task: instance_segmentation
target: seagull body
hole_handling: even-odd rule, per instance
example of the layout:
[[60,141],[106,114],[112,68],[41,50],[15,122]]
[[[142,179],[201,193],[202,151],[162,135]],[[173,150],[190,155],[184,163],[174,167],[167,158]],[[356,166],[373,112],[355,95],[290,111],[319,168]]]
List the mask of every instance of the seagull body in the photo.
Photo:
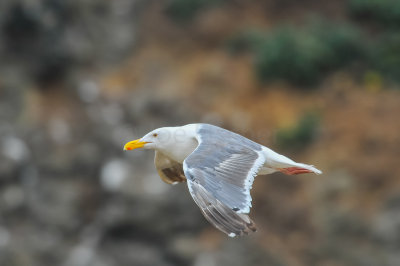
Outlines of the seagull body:
[[191,124],[179,127],[165,127],[153,130],[140,139],[126,143],[124,149],[129,150],[140,148],[156,150],[154,162],[161,179],[167,183],[174,184],[186,181],[191,195],[194,200],[207,220],[217,228],[231,237],[247,234],[252,231],[256,231],[255,223],[248,216],[251,206],[251,199],[250,192],[255,176],[268,174],[280,171],[288,175],[307,173],[321,174],[321,171],[312,166],[296,162],[238,134],[219,127],[207,124]]

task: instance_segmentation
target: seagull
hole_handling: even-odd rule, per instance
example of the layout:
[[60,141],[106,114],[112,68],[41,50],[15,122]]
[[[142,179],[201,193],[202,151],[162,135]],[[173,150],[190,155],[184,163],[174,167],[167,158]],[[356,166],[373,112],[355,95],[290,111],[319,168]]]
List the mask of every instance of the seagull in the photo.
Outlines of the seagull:
[[155,150],[154,162],[158,173],[162,180],[169,184],[175,184],[181,182],[186,182],[191,196],[200,209],[205,218],[214,226],[231,237],[246,235],[257,230],[255,224],[249,217],[252,199],[250,193],[255,176],[270,174],[279,171],[289,175],[308,173],[322,174],[322,172],[311,165],[298,163],[264,146],[233,132],[213,125],[200,123],[176,127],[166,127],[155,129],[139,139],[125,143],[124,150],[130,150],[141,148]]

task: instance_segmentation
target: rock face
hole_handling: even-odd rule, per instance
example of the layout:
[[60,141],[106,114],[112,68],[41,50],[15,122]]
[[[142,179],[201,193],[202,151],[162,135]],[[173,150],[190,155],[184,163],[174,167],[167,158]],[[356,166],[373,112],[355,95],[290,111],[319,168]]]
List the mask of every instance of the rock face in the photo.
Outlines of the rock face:
[[[300,20],[310,9],[334,18],[344,16],[343,1],[329,1],[329,11],[317,1],[307,1],[307,9],[295,1],[151,1],[147,0],[53,1],[1,0],[0,5],[0,265],[11,266],[31,265],[100,266],[150,265],[154,266],[271,265],[344,265],[348,266],[369,265],[400,266],[400,203],[398,158],[400,147],[398,115],[400,111],[399,91],[378,89],[367,91],[344,72],[330,77],[316,91],[302,90],[283,84],[260,85],[255,78],[251,60],[247,54],[231,56],[226,50],[226,42],[236,30],[257,25],[268,28],[289,16]],[[276,149],[283,149],[276,140],[285,131],[293,142],[307,138],[301,149],[282,151],[300,162],[313,163],[325,172],[318,179],[311,176],[296,177],[279,174],[257,178],[252,191],[254,207],[251,214],[260,231],[249,237],[230,239],[209,225],[191,198],[185,184],[167,185],[160,180],[153,165],[153,151],[123,152],[123,144],[161,126],[186,124],[195,122],[206,122],[226,127]],[[302,114],[315,109],[320,121],[312,124],[302,123]],[[191,16],[181,16],[179,12],[190,12]]]
[[119,0],[110,2],[106,1],[87,2],[75,1],[22,1],[2,1],[0,14],[1,18],[2,49],[0,53],[3,59],[8,60],[12,67],[38,82],[44,87],[50,83],[56,82],[67,77],[77,67],[84,65],[97,64],[121,59],[131,48],[135,41],[135,27],[138,17],[136,13],[139,9],[139,1],[123,1]]

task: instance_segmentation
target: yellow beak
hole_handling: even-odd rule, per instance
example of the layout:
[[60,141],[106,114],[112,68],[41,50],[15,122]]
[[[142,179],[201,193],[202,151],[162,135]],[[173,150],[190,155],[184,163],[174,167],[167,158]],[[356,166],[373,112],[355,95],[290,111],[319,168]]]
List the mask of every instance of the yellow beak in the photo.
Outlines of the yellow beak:
[[147,142],[140,141],[140,139],[136,139],[138,140],[134,140],[129,142],[124,145],[124,150],[131,150],[143,147]]

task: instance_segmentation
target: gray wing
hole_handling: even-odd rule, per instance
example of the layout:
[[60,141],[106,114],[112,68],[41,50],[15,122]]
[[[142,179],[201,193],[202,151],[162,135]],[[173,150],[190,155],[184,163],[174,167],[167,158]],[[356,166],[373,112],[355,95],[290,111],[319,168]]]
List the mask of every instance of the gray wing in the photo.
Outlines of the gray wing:
[[[265,160],[261,152],[262,146],[248,139],[227,130],[207,124],[200,124],[197,130],[197,137],[199,144],[192,154],[187,157],[183,164],[183,168],[188,181],[189,189],[194,200],[198,204],[206,218],[218,228],[225,232],[233,233],[234,235],[247,233],[247,231],[255,229],[254,225],[245,213],[249,213],[251,205],[251,200],[250,191],[254,178],[260,167],[264,164]],[[226,221],[230,226],[235,226],[236,231],[232,231],[232,228],[221,222]],[[239,223],[242,229],[238,227]]]
[[171,159],[162,153],[156,150],[155,154],[154,163],[158,173],[161,179],[165,182],[169,184],[175,184],[179,182],[185,182],[186,178],[184,173],[182,164],[179,163]]
[[196,182],[188,181],[189,190],[194,200],[199,207],[202,213],[208,221],[218,229],[225,233],[231,237],[239,235],[247,234],[252,231],[256,231],[256,227],[253,221],[245,214],[238,213],[233,210],[221,202],[212,195],[202,186]]

